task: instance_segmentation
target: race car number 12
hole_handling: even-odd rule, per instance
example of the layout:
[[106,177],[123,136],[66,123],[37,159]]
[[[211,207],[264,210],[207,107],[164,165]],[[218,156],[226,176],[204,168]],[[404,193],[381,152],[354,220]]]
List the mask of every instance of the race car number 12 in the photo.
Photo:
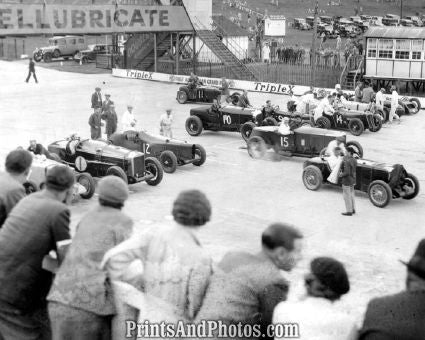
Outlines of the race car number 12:
[[231,123],[231,116],[229,115],[223,115],[223,123],[226,124],[230,125]]

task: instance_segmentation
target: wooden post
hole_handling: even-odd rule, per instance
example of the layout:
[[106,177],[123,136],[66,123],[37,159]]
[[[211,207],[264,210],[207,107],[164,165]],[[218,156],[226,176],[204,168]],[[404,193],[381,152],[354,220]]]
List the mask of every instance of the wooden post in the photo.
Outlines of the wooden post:
[[180,34],[181,33],[177,32],[176,37],[176,54],[175,58],[176,64],[176,74],[179,74],[179,70],[180,52]]
[[157,72],[157,34],[155,31],[154,36],[154,72]]
[[312,71],[311,80],[311,86],[315,87],[316,77],[316,50],[317,30],[317,23],[318,9],[319,3],[318,5],[318,0],[316,0],[316,3],[314,12],[313,33],[312,43],[311,54]]

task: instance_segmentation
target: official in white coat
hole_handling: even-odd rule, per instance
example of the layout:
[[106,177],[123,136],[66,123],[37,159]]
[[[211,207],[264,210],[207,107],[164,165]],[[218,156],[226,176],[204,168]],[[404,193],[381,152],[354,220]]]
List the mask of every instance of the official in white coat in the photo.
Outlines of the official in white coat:
[[123,114],[122,119],[122,130],[123,132],[128,131],[135,131],[136,129],[136,125],[137,121],[133,112],[133,107],[132,105],[128,105],[127,107],[127,111]]

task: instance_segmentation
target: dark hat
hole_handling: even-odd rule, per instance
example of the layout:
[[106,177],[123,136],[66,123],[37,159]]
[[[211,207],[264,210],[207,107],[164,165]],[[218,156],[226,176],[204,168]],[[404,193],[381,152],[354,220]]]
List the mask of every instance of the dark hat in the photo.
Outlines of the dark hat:
[[102,89],[100,87],[96,87],[95,90],[96,91],[100,91]]
[[186,226],[200,226],[205,224],[210,220],[211,212],[211,206],[209,201],[205,194],[197,190],[190,190],[181,192],[175,201],[173,207],[172,214],[176,222]]
[[348,153],[352,154],[356,153],[356,151],[353,147],[349,146],[346,148],[347,152],[350,152]]
[[108,92],[107,94],[106,92],[105,97],[110,97],[111,96]]
[[72,187],[74,183],[75,179],[74,173],[68,166],[62,165],[57,165],[47,170],[46,176],[46,188],[60,191],[64,191]]
[[22,149],[17,149],[12,151],[8,154],[6,158],[5,165],[6,171],[10,173],[21,174],[28,170],[31,166],[33,159],[32,155],[29,151]]
[[262,244],[270,249],[274,249],[278,247],[283,247],[291,252],[295,247],[295,240],[303,237],[301,233],[296,228],[291,225],[284,223],[274,223],[269,226],[262,234]]
[[100,199],[108,202],[120,204],[124,203],[128,198],[129,195],[128,186],[122,179],[116,176],[106,176],[99,181],[97,191]]
[[326,286],[330,289],[335,293],[341,295],[348,293],[350,289],[350,286],[348,276],[343,264],[335,259],[327,257],[319,257],[312,260],[310,265],[311,271],[322,284]]
[[425,279],[425,239],[422,239],[419,243],[417,247],[415,252],[409,262],[405,263],[407,262],[401,261],[401,262],[407,266],[408,270],[423,279]]

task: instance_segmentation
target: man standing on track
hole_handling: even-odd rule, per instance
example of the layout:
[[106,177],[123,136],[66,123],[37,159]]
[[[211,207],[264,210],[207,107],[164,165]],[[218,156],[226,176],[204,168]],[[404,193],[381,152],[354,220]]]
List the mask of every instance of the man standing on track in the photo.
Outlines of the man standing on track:
[[114,103],[110,102],[107,108],[103,113],[101,116],[102,119],[106,121],[106,133],[108,140],[111,135],[115,133],[117,129],[117,125],[118,121],[117,116],[115,109]]
[[90,106],[94,109],[94,113],[95,112],[97,108],[102,108],[102,99],[101,90],[98,86],[97,88],[96,86],[95,91],[92,95],[91,100],[92,105]]
[[382,111],[382,112],[384,111],[384,107],[385,97],[384,99],[385,90],[386,89],[382,88],[376,94],[375,101],[376,105],[376,109]]
[[342,167],[342,171],[340,175],[342,179],[342,183],[343,195],[346,207],[346,212],[341,215],[347,216],[351,216],[356,213],[355,208],[355,196],[354,187],[356,183],[356,174],[357,160],[353,157],[354,151],[353,147],[346,147],[346,154],[343,159]]
[[31,76],[32,74],[34,78],[36,83],[38,83],[38,81],[35,72],[35,64],[32,58],[29,58],[29,70],[27,78],[26,77],[26,82],[28,83]]
[[160,134],[165,137],[172,138],[173,136],[171,126],[172,128],[173,118],[173,117],[171,113],[172,110],[167,108],[166,113],[167,114],[163,114],[160,119]]
[[392,85],[394,86],[391,86],[391,93],[392,91],[391,98],[391,107],[389,117],[389,123],[390,125],[395,117],[396,120],[397,118],[400,124],[400,118],[396,113],[396,112],[398,105],[399,100],[399,96],[396,90],[396,86]]
[[90,116],[88,123],[90,125],[91,131],[91,139],[95,140],[101,138],[101,127],[103,123],[102,124],[101,117],[101,108],[96,108],[94,113]]

